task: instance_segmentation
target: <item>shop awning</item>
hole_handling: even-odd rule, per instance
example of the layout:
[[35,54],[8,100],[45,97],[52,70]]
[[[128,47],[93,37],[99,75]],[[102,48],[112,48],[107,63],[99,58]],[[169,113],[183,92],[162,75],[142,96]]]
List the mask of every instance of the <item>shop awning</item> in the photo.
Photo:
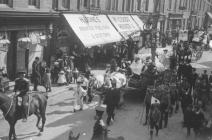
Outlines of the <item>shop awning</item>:
[[142,29],[143,31],[144,25],[144,24],[142,20],[136,15],[131,15],[131,16],[133,19],[137,24],[141,31]]
[[96,15],[82,14],[84,15],[78,14],[64,14],[64,16],[70,26],[81,41],[85,47],[90,47],[105,44],[121,41],[122,39],[121,35],[119,34],[110,22],[106,15]]
[[126,39],[130,38],[128,37],[131,36],[139,36],[140,34],[139,30],[140,32],[140,30],[137,24],[130,15],[108,15],[108,16],[110,20],[113,24],[119,33]]

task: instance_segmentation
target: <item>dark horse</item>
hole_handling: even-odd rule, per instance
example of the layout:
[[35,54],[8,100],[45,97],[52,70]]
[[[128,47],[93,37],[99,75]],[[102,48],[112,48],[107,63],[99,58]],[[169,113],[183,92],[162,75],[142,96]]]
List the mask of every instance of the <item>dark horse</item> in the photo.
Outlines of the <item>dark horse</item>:
[[[5,118],[5,120],[7,120],[10,126],[9,136],[9,140],[12,140],[12,135],[14,139],[16,139],[15,126],[16,122],[21,119],[22,119],[23,114],[22,107],[18,106],[17,102],[18,102],[16,97],[12,98],[9,97],[1,93],[0,94],[0,108],[2,111]],[[34,92],[30,94],[29,95],[29,101],[30,99],[29,108],[29,116],[33,114],[35,114],[37,117],[37,122],[36,127],[41,131],[39,132],[43,132],[46,119],[45,112],[46,112],[47,100],[48,97],[43,94],[40,92]],[[40,128],[39,124],[41,119],[42,119],[42,125]]]

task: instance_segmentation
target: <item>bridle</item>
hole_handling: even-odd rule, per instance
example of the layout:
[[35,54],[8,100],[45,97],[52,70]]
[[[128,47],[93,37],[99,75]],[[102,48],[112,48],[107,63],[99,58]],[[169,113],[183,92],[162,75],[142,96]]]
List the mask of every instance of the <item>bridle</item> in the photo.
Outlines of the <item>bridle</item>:
[[[13,98],[10,104],[10,107],[9,108],[5,114],[5,116],[3,113],[4,120],[6,118],[12,107],[13,103]],[[6,102],[0,105],[0,109],[1,107],[6,105],[7,104],[9,103],[7,102]]]

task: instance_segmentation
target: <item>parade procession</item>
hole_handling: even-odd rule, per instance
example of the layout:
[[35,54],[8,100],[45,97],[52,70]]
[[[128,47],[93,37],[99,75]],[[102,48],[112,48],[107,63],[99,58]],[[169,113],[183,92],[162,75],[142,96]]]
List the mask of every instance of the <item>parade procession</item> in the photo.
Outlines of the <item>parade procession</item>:
[[0,0],[0,140],[212,140],[212,0],[207,0]]

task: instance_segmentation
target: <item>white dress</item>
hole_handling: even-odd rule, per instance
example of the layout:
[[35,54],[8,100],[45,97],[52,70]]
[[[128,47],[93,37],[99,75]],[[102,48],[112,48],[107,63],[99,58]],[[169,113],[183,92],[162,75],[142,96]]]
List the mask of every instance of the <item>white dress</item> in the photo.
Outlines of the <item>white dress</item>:
[[63,84],[67,83],[66,79],[65,74],[60,72],[58,75],[59,77],[57,83],[59,84]]

